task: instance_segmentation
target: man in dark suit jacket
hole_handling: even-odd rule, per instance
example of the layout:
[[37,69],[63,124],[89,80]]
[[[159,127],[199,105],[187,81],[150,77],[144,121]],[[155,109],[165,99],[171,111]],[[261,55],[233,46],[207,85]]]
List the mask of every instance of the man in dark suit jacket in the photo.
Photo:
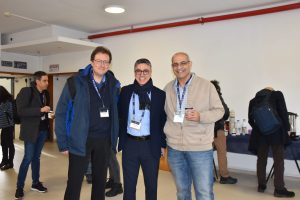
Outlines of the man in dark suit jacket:
[[[266,168],[269,149],[271,147],[273,156],[274,164],[274,188],[275,186],[274,195],[276,197],[294,197],[295,193],[286,189],[284,182],[284,146],[289,143],[289,139],[288,132],[290,128],[288,117],[288,114],[284,97],[281,91],[274,91],[274,88],[268,87],[257,92],[255,97],[250,101],[248,114],[249,122],[253,129],[250,138],[249,147],[249,151],[250,151],[257,155],[257,168],[258,188],[258,192],[264,192],[266,188]],[[265,99],[269,94],[268,102],[276,112],[281,123],[280,128],[271,134],[267,135],[262,134],[259,129],[255,124],[252,114],[253,108]]]
[[134,66],[135,80],[133,84],[123,87],[121,91],[119,103],[120,133],[119,150],[122,150],[122,161],[124,184],[124,200],[136,200],[136,186],[140,165],[142,169],[144,177],[146,198],[148,200],[157,200],[157,182],[160,157],[166,146],[165,136],[163,130],[164,125],[166,120],[166,116],[164,110],[165,96],[165,92],[152,85],[151,73],[152,73],[150,60],[143,58],[138,60],[137,60]]
[[49,133],[49,123],[48,114],[50,111],[50,102],[49,94],[47,90],[48,86],[48,77],[46,73],[42,71],[34,72],[34,81],[30,87],[23,87],[17,96],[16,101],[17,106],[18,114],[21,120],[20,133],[20,139],[24,141],[24,157],[20,166],[17,182],[17,189],[15,195],[15,199],[21,199],[24,195],[23,190],[27,172],[30,164],[31,164],[32,174],[32,185],[31,190],[41,192],[47,192],[47,188],[43,186],[39,179],[40,171],[40,157],[42,149],[47,138]]

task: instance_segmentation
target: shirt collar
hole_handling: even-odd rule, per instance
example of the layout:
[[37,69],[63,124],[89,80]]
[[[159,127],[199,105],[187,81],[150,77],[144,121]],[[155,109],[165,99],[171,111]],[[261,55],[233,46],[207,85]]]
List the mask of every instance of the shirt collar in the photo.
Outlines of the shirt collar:
[[[187,86],[189,86],[191,83],[193,79],[194,75],[194,73],[191,73],[191,77],[189,82]],[[178,79],[176,78],[174,82],[174,87],[176,88],[178,83]]]
[[104,75],[100,83],[96,82],[94,79],[93,75],[93,71],[91,69],[90,73],[90,77],[91,81],[93,81],[96,85],[99,90],[105,83],[106,81],[106,75]]

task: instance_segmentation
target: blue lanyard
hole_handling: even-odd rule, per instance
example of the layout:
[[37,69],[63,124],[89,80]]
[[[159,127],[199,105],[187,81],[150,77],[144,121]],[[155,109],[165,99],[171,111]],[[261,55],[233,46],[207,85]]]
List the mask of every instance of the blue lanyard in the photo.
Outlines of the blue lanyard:
[[[133,116],[133,121],[135,121],[135,93],[133,93],[132,98],[133,98],[132,102],[133,110],[132,112]],[[145,114],[145,110],[144,109],[141,116],[141,120],[140,118],[139,122],[140,124]]]
[[99,91],[96,85],[95,80],[92,80],[94,87],[102,103],[102,107],[104,108],[105,107],[104,104],[103,100]]
[[42,102],[43,106],[46,106],[47,101],[45,93],[43,93],[42,96]]
[[190,77],[186,82],[184,86],[183,91],[181,98],[180,97],[179,82],[178,80],[177,85],[177,96],[179,103],[179,108],[181,112],[181,109],[184,98],[186,91],[187,86],[189,83],[192,77],[192,74]]

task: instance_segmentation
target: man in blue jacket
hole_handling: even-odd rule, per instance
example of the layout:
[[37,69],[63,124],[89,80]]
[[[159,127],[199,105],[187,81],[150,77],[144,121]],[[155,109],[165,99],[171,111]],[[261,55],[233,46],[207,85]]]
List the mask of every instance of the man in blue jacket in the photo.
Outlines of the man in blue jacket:
[[81,187],[84,175],[90,157],[91,158],[93,177],[91,200],[101,200],[105,199],[105,186],[109,157],[111,148],[115,150],[118,136],[118,121],[117,100],[120,88],[120,82],[113,76],[107,72],[111,63],[112,57],[111,53],[106,47],[96,47],[92,53],[90,58],[91,62],[85,69],[80,70],[78,75],[72,77],[76,93],[75,98],[72,97],[70,85],[66,84],[59,99],[56,111],[56,120],[55,133],[56,133],[59,151],[69,156],[69,163],[68,180],[64,198],[66,200],[80,200],[80,195]]

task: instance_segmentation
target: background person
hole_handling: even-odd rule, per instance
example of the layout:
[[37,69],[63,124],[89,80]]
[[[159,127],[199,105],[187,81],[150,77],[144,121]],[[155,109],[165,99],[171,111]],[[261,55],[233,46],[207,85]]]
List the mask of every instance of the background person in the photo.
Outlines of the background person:
[[21,121],[20,128],[20,140],[24,140],[24,156],[20,166],[17,181],[17,187],[15,197],[17,199],[23,198],[24,194],[23,190],[29,166],[31,163],[32,175],[32,183],[31,190],[43,193],[47,192],[47,188],[43,186],[42,182],[39,181],[40,175],[40,158],[43,147],[45,142],[48,137],[49,133],[49,123],[48,114],[50,111],[50,99],[49,94],[47,90],[48,86],[48,76],[45,72],[41,71],[34,72],[34,82],[32,82],[30,87],[23,87],[17,96],[16,101],[17,107],[17,111]]
[[117,195],[123,193],[123,190],[120,178],[120,168],[119,163],[116,156],[116,151],[115,153],[112,149],[110,153],[109,165],[108,170],[109,168],[109,178],[107,182],[106,183],[106,189],[110,188],[108,189],[111,189],[104,194],[108,197],[112,197]]
[[220,183],[223,184],[235,184],[237,183],[237,179],[230,176],[229,177],[229,172],[227,166],[227,153],[226,142],[226,138],[224,130],[224,122],[228,119],[230,111],[222,96],[221,89],[217,80],[212,80],[211,82],[215,87],[218,93],[220,99],[224,108],[225,113],[224,114],[222,118],[215,123],[214,132],[214,142],[213,142],[217,151],[218,160],[218,164],[220,176]]
[[[264,192],[266,188],[266,168],[268,156],[269,148],[271,148],[273,156],[274,164],[274,188],[275,186],[274,195],[276,197],[294,197],[296,193],[286,190],[284,180],[284,146],[289,144],[289,138],[288,133],[290,126],[288,118],[288,114],[284,97],[282,91],[274,91],[274,89],[270,87],[266,87],[256,93],[255,97],[250,101],[248,114],[249,124],[253,127],[252,132],[250,136],[249,147],[249,151],[250,151],[257,155],[257,164],[258,192]],[[275,132],[269,135],[263,135],[255,124],[252,115],[253,109],[265,99],[267,95],[270,95],[268,100],[273,109],[275,109],[276,114],[281,123],[280,128]]]
[[15,149],[13,141],[14,133],[13,111],[12,104],[13,98],[11,94],[2,86],[0,86],[0,120],[1,136],[2,158],[0,165],[1,170],[6,170],[14,167],[13,161],[15,153]]

